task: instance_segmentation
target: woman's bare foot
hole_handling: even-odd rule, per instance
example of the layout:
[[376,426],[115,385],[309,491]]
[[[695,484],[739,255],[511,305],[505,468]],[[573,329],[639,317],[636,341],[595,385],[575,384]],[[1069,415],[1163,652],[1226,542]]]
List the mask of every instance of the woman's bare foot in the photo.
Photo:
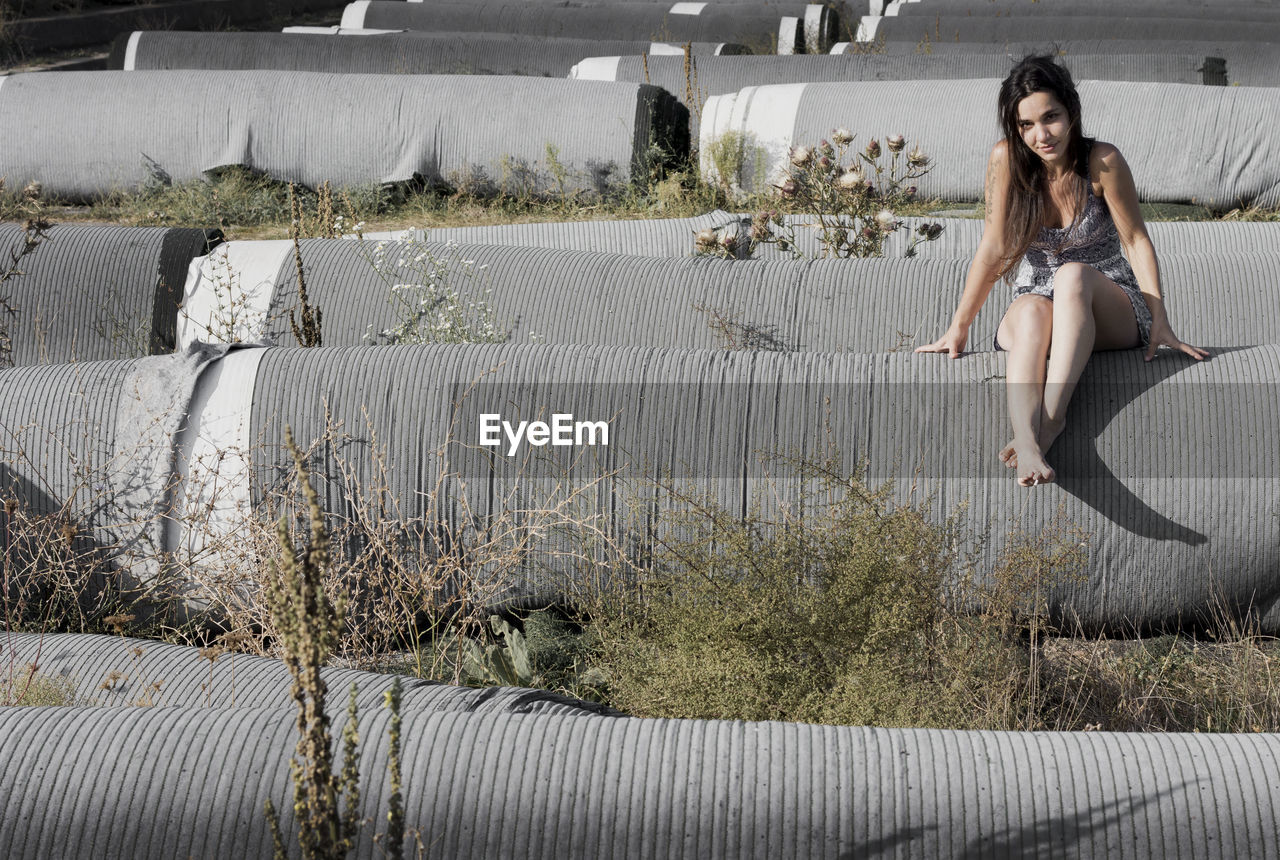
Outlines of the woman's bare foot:
[[[1040,451],[1047,454],[1055,441],[1060,436],[1065,425],[1064,421],[1056,422],[1043,422],[1038,438]],[[1018,460],[1015,444],[1012,440],[999,453],[1000,460],[1009,468],[1017,468]]]
[[1030,486],[1054,481],[1056,477],[1055,471],[1047,463],[1040,448],[1036,445],[1022,446],[1015,446],[1014,456],[1017,461],[1017,481],[1022,486]]

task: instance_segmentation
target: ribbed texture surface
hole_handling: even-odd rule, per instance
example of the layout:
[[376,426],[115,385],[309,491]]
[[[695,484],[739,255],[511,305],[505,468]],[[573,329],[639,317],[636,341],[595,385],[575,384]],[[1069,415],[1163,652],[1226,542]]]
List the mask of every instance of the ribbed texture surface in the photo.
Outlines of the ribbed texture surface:
[[0,474],[5,491],[14,493],[28,512],[74,526],[77,576],[82,570],[88,585],[80,595],[87,601],[94,600],[103,584],[102,576],[114,566],[122,573],[113,583],[122,590],[149,583],[158,573],[165,546],[165,522],[177,468],[175,440],[188,411],[196,379],[208,363],[225,353],[226,346],[198,346],[179,354],[130,360],[14,368],[0,375]]
[[[679,97],[692,111],[698,111],[707,97],[737,91],[747,86],[828,81],[882,81],[1001,78],[1008,74],[1010,63],[1008,57],[996,54],[921,54],[908,55],[847,53],[835,55],[749,56],[697,57],[692,74],[686,75],[684,57],[657,57],[621,56],[614,80],[645,82],[660,86]],[[1205,57],[1190,54],[1174,55],[1071,54],[1068,59],[1075,80],[1143,81],[1194,84],[1205,84]]]
[[240,164],[313,187],[329,180],[336,186],[405,181],[419,174],[430,180],[520,181],[522,166],[536,170],[543,185],[550,182],[546,146],[557,146],[567,189],[593,190],[627,181],[653,139],[677,152],[688,127],[684,109],[663,91],[644,85],[495,76],[359,75],[259,71],[235,72],[158,71],[154,72],[68,72],[57,75],[28,74],[9,77],[0,91],[0,171],[15,187],[38,178],[48,192],[83,198],[119,187],[132,188],[166,178],[180,183],[219,166]]
[[[1219,40],[1205,40],[1197,35],[1184,40],[1131,39],[1066,39],[1051,35],[1035,38],[996,42],[970,42],[934,41],[929,44],[930,55],[994,53],[1007,58],[1009,68],[1018,59],[1028,54],[1064,51],[1068,67],[1072,56],[1107,53],[1136,54],[1146,53],[1203,55],[1225,59],[1229,83],[1250,86],[1280,86],[1280,45],[1272,43]],[[916,43],[904,42],[883,42],[883,49],[889,54],[916,55]]]
[[[585,57],[606,53],[621,55],[648,52],[650,41],[607,41],[512,34],[446,33],[413,31],[372,36],[336,36],[323,34],[147,31],[139,35],[134,69],[211,69],[240,70],[257,69],[378,74],[473,74],[567,76],[572,66]],[[129,34],[119,37],[111,55],[109,68],[122,69]],[[692,47],[696,54],[714,54],[719,43],[699,43]]]
[[[873,481],[898,476],[900,493],[933,498],[938,518],[967,500],[960,531],[972,542],[984,527],[991,528],[975,567],[983,576],[1017,524],[1036,535],[1061,513],[1090,536],[1083,575],[1048,590],[1055,616],[1077,617],[1089,628],[1186,622],[1220,600],[1230,607],[1254,606],[1266,631],[1279,628],[1280,527],[1270,515],[1280,478],[1274,447],[1259,431],[1280,421],[1280,348],[1270,346],[1222,352],[1202,365],[1172,356],[1147,364],[1136,350],[1094,355],[1076,392],[1066,431],[1048,455],[1060,482],[1027,492],[994,456],[1008,439],[1002,355],[987,353],[955,361],[936,355],[793,354],[528,346],[270,350],[261,361],[252,411],[252,434],[266,443],[256,454],[265,488],[287,473],[287,458],[273,447],[288,423],[301,441],[320,437],[326,410],[353,436],[341,448],[354,456],[356,480],[365,487],[375,478],[361,453],[372,431],[386,448],[388,494],[408,517],[424,514],[444,456],[462,480],[445,479],[436,516],[457,517],[462,493],[475,513],[533,504],[549,487],[620,472],[582,498],[586,509],[626,532],[639,510],[668,508],[671,500],[646,488],[642,464],[657,464],[738,512],[760,498],[768,509],[792,496],[796,486],[785,463],[759,463],[759,456],[838,450],[848,465],[866,456]],[[525,448],[509,459],[494,449],[479,449],[479,415],[490,411],[512,422],[568,412],[578,420],[611,420],[610,446],[580,449],[585,458],[570,465],[571,449]],[[546,569],[499,591],[497,600],[554,599],[567,585],[553,560]],[[338,477],[319,488],[327,510],[344,509]]]
[[[679,219],[643,219],[620,221],[585,221],[508,224],[364,234],[370,239],[410,238],[416,241],[448,242],[562,249],[660,257],[688,257],[693,254],[695,234],[704,229],[725,227],[752,216],[715,210],[704,215]],[[1280,222],[1146,222],[1147,229],[1159,256],[1212,253],[1225,257],[1256,252],[1280,252]],[[917,253],[927,259],[958,256],[972,259],[982,235],[983,221],[978,218],[903,218],[903,227],[887,238],[885,256],[901,256],[917,226],[923,223],[940,223],[945,232],[936,241],[918,246]],[[785,217],[796,226],[797,245],[810,257],[821,252],[813,215],[796,215]],[[788,258],[772,244],[764,244],[756,248],[752,259]]]
[[[406,249],[406,257],[426,252],[449,262],[461,305],[484,300],[492,309],[495,326],[511,343],[584,344],[715,349],[733,346],[792,351],[877,352],[932,342],[944,332],[957,304],[973,251],[947,255],[927,246],[913,259],[727,261],[715,259],[641,257],[579,251],[426,243]],[[1162,286],[1175,329],[1187,342],[1222,347],[1280,342],[1280,318],[1256,312],[1255,302],[1280,302],[1280,286],[1272,274],[1280,265],[1280,248],[1270,253],[1237,252],[1227,256],[1161,254]],[[391,284],[421,280],[406,269],[394,268],[381,278],[368,258],[373,248],[344,240],[307,240],[302,247],[310,301],[323,310],[325,346],[363,345],[367,331],[379,332],[399,324],[404,313],[392,302]],[[262,332],[265,343],[293,346],[288,319],[299,302],[294,262],[290,258],[280,267],[273,304]],[[970,350],[987,351],[1012,293],[1000,283],[975,321]],[[460,274],[463,259],[485,268],[473,278]]]
[[[1257,123],[1255,117],[1280,115],[1280,89],[1249,87],[1211,87],[1174,84],[1084,81],[1079,84],[1085,133],[1118,146],[1133,170],[1140,199],[1153,202],[1197,203],[1224,208],[1255,205],[1280,206],[1280,166],[1265,123]],[[739,177],[750,188],[762,172],[767,181],[779,171],[789,143],[814,143],[842,124],[862,139],[901,132],[933,158],[934,170],[917,182],[922,196],[967,201],[979,200],[989,149],[1000,135],[994,114],[999,80],[804,84],[798,96],[772,87],[758,87],[708,101],[703,113],[702,138],[736,128],[750,133],[769,153],[760,163],[748,157]],[[1213,129],[1212,133],[1170,136],[1165,130],[1169,116],[1178,116],[1184,128]],[[796,104],[794,120],[776,104]]]
[[[173,350],[178,308],[191,259],[206,253],[211,240],[217,242],[216,232],[194,229],[143,228],[67,224],[52,227],[41,245],[19,263],[22,273],[5,284],[10,303],[20,310],[16,320],[6,327],[13,340],[12,363],[22,365],[138,357]],[[25,230],[18,224],[0,224],[0,257],[5,263],[22,248]]]
[[[22,667],[37,662],[39,674],[71,681],[77,703],[126,708],[145,703],[153,706],[195,708],[292,709],[291,676],[281,660],[228,652],[211,661],[201,655],[199,648],[114,636],[75,634],[13,634],[4,635],[4,659]],[[523,688],[466,688],[400,676],[403,689],[402,712],[453,710],[475,713],[515,713],[575,716],[613,713],[608,708],[540,690]],[[330,692],[326,704],[332,715],[345,713],[350,685],[357,684],[357,702],[362,714],[378,709],[395,676],[355,670],[329,668],[321,671]]]
[[934,42],[998,42],[1033,39],[1215,39],[1229,41],[1280,42],[1280,21],[1274,13],[1264,15],[1262,20],[1234,20],[1225,15],[1181,18],[1126,13],[1123,8],[1110,12],[1101,10],[1096,16],[1038,15],[1025,16],[967,15],[960,13],[952,15],[924,14],[907,17],[882,17],[875,32],[875,40],[920,42],[924,39]]
[[[563,719],[552,717],[419,712],[403,718],[403,758],[405,826],[420,833],[429,858],[641,858],[1068,857],[1126,860],[1172,857],[1268,857],[1277,852],[1275,794],[1280,743],[1274,735],[976,733],[709,721]],[[1,787],[14,800],[0,822],[0,843],[12,857],[266,857],[272,853],[261,802],[269,797],[282,812],[282,831],[293,831],[288,763],[293,747],[293,715],[285,711],[205,711],[142,708],[125,710],[11,709],[0,715]],[[378,824],[363,831],[355,857],[382,857],[370,838],[386,819],[386,712],[362,716],[362,813]]]
[[898,4],[896,15],[903,18],[927,18],[931,21],[937,16],[989,16],[1033,20],[1044,17],[1093,17],[1115,15],[1151,18],[1214,18],[1235,21],[1274,21],[1280,17],[1274,6],[1261,2],[1187,2],[1183,0],[1137,0],[1037,0],[1033,3],[1022,0],[925,0],[925,2]]
[[807,2],[753,3],[707,4],[700,14],[670,14],[668,5],[644,2],[616,2],[598,6],[570,6],[535,4],[522,2],[409,3],[398,0],[373,0],[367,7],[362,27],[371,28],[402,28],[427,31],[500,32],[559,37],[618,40],[625,39],[676,42],[694,41],[742,43],[762,53],[776,46],[781,16],[796,16],[804,20]]

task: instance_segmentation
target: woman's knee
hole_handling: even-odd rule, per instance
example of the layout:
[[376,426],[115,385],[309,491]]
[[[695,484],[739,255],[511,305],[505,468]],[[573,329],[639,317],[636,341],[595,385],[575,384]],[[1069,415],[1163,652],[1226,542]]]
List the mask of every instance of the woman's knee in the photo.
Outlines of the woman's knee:
[[1069,262],[1061,265],[1054,274],[1053,287],[1055,300],[1069,300],[1074,298],[1087,299],[1091,298],[1094,281],[1094,276],[1100,274],[1096,269],[1083,263]]
[[1012,348],[1023,346],[1046,347],[1052,334],[1053,314],[1053,303],[1044,297],[1032,296],[1017,301],[1009,310],[1005,322],[1006,337],[1001,339],[1009,341]]

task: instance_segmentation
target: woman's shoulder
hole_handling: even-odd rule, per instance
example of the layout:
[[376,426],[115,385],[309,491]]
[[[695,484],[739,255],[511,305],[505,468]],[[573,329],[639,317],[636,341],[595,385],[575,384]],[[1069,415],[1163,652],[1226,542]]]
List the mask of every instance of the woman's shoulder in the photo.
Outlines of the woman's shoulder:
[[1123,157],[1117,147],[1110,143],[1096,139],[1092,143],[1089,155],[1089,164],[1091,179],[1095,182],[1101,181],[1104,175],[1123,163]]

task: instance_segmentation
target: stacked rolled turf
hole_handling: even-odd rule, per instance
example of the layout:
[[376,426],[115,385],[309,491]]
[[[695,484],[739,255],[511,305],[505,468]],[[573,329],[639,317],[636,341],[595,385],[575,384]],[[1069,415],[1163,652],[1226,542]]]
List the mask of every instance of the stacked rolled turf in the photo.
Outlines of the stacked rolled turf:
[[[694,254],[697,234],[706,229],[739,236],[747,242],[753,215],[715,210],[703,215],[688,218],[522,223],[453,228],[412,229],[363,234],[366,239],[513,246],[663,257],[688,257]],[[1145,225],[1159,255],[1264,253],[1280,251],[1280,222],[1180,222],[1154,221]],[[902,226],[886,237],[885,257],[902,257],[920,225],[933,222],[945,228],[939,239],[917,246],[917,253],[927,259],[958,256],[970,260],[977,249],[985,224],[980,218],[912,217],[900,219]],[[797,245],[807,257],[821,257],[819,218],[812,215],[784,215],[785,221],[795,228]],[[780,250],[776,244],[759,244],[750,255],[754,259],[791,259],[791,254]],[[238,241],[230,246],[241,249],[246,243]],[[857,268],[856,260],[849,261],[850,269]]]
[[[366,74],[467,74],[567,76],[575,63],[585,57],[608,51],[630,54],[672,50],[683,54],[682,48],[643,41],[617,41],[525,36],[520,34],[450,33],[413,31],[366,36],[337,36],[301,33],[271,33],[147,31],[120,35],[113,45],[107,68],[125,70],[200,69],[243,70],[261,69]],[[698,43],[691,48],[697,55],[736,51],[736,47],[725,43]]]
[[[655,84],[678,96],[695,115],[708,97],[722,95],[757,86],[842,81],[890,81],[998,78],[1009,72],[1009,57],[997,53],[973,54],[904,55],[847,53],[833,56],[743,56],[699,57],[690,67],[682,57],[594,56],[574,65],[572,75],[578,79],[642,81]],[[1224,85],[1227,81],[1222,63],[1203,55],[1125,54],[1104,53],[1093,55],[1073,54],[1070,58],[1072,73],[1078,79]]]
[[[733,346],[789,351],[875,352],[929,343],[945,330],[958,300],[973,251],[933,255],[928,245],[913,259],[727,261],[710,258],[649,257],[543,248],[399,242],[380,248],[377,243],[319,239],[303,241],[301,249],[309,301],[324,311],[324,344],[337,347],[387,342],[406,317],[418,317],[420,300],[456,302],[473,330],[510,343],[582,344],[712,349]],[[1171,312],[1188,342],[1225,347],[1280,342],[1280,322],[1236,307],[1241,289],[1256,297],[1280,297],[1271,274],[1280,261],[1276,229],[1248,231],[1259,237],[1270,235],[1271,251],[1247,250],[1247,239],[1223,258],[1221,248],[1188,224],[1185,244],[1169,244],[1161,255],[1162,279]],[[301,310],[292,243],[231,242],[218,249],[194,268],[186,289],[186,312],[177,336],[183,346],[196,340],[239,340],[293,346],[290,318]],[[988,350],[1004,307],[1002,286],[975,321],[971,350]],[[227,314],[222,305],[238,306],[240,325],[233,334],[218,322]],[[429,316],[399,337],[427,336],[434,318]],[[425,285],[431,276],[443,287],[434,292]]]
[[[459,345],[410,347],[237,350],[205,366],[187,395],[153,403],[151,421],[142,421],[128,381],[138,375],[136,362],[83,364],[73,378],[61,367],[7,370],[0,425],[26,429],[6,446],[5,461],[12,480],[42,487],[133,581],[146,582],[159,558],[198,556],[208,578],[243,561],[219,555],[218,536],[243,540],[243,513],[287,489],[291,460],[280,444],[286,424],[304,446],[323,438],[326,462],[343,464],[313,477],[335,534],[351,519],[351,487],[386,486],[385,504],[405,520],[458,535],[553,506],[574,490],[576,515],[642,555],[656,522],[685,506],[678,489],[707,493],[731,512],[759,506],[766,518],[795,502],[805,483],[789,457],[836,450],[846,463],[864,462],[869,482],[892,481],[897,499],[928,497],[939,522],[959,509],[958,530],[981,578],[1021,529],[1036,535],[1065,518],[1090,535],[1084,569],[1044,583],[1054,620],[1095,630],[1158,627],[1203,619],[1218,607],[1257,614],[1263,632],[1280,630],[1280,589],[1272,575],[1280,557],[1280,533],[1270,511],[1280,480],[1272,446],[1255,430],[1279,420],[1280,347],[1264,346],[1224,351],[1203,365],[1175,355],[1147,364],[1136,350],[1094,355],[1076,393],[1066,431],[1052,449],[1059,482],[1038,489],[1034,505],[994,455],[1007,440],[1003,355],[986,353],[955,361],[936,355],[696,351],[646,347]],[[456,595],[494,607],[564,600],[592,570],[573,555],[574,540],[554,530],[515,565],[457,582]],[[515,445],[484,422],[552,421],[552,413],[569,415],[583,446]],[[179,511],[218,511],[210,521],[183,521],[183,532],[153,528],[157,494],[176,475],[188,480]],[[83,435],[84,423],[103,428],[89,457],[64,435]],[[104,496],[84,489],[101,485],[128,489]],[[205,578],[191,583],[189,599],[198,603]],[[44,451],[38,463],[15,450]],[[139,440],[136,425],[159,428]],[[93,507],[103,497],[114,499],[110,509]]]
[[[401,729],[404,824],[440,857],[585,858],[659,855],[672,858],[833,858],[874,854],[890,844],[904,856],[1031,856],[1059,847],[1078,857],[1267,856],[1275,852],[1275,799],[1265,774],[1276,768],[1280,744],[1274,735],[961,732],[718,721],[613,719],[450,712],[406,713]],[[273,852],[262,801],[272,799],[284,834],[296,833],[288,766],[296,743],[293,711],[276,710],[136,708],[120,709],[12,708],[0,715],[1,786],[20,811],[0,819],[0,840],[14,856],[261,857]],[[388,713],[361,715],[360,818],[377,823],[361,830],[353,856],[384,857],[372,838],[388,819]],[[121,798],[133,798],[146,812],[123,813]]]
[[[48,193],[82,200],[114,190],[194,180],[217,168],[238,165],[313,187],[403,182],[418,177],[431,181],[530,191],[548,187],[598,192],[647,174],[652,151],[668,154],[687,151],[687,111],[662,90],[646,85],[497,76],[359,75],[257,71],[69,72],[57,75],[23,74],[0,79],[0,173],[16,186],[39,180]],[[157,125],[169,130],[164,136],[153,133]]]
[[[45,232],[38,246],[20,260],[18,274],[5,283],[8,301],[17,311],[8,326],[8,364],[65,363],[173,352],[179,307],[191,260],[207,253],[220,239],[218,232],[196,229],[130,228],[90,225],[58,225]],[[24,247],[28,234],[20,224],[0,224],[0,258],[6,263]]]
[[[157,707],[267,709],[292,709],[290,672],[282,661],[227,651],[219,655],[203,649],[147,640],[88,634],[11,634],[6,635],[6,654],[19,666],[37,664],[42,677],[57,680],[74,703],[102,707],[131,707],[143,704]],[[570,716],[617,715],[614,710],[541,690],[524,688],[474,689],[401,676],[403,713],[458,710],[473,713],[508,713]],[[358,709],[363,716],[382,707],[385,690],[389,689],[395,676],[351,669],[323,668],[320,675],[333,695],[324,703],[333,718],[345,713],[349,687],[356,685]]]
[[790,18],[792,34],[800,24],[808,52],[825,54],[836,39],[840,22],[834,9],[826,5],[801,2],[675,3],[671,6],[649,2],[614,2],[598,5],[560,5],[492,0],[470,3],[453,2],[407,3],[396,0],[359,0],[345,7],[341,26],[352,28],[383,28],[467,32],[502,32],[541,36],[615,40],[622,32],[635,38],[678,43],[697,41],[742,43],[758,53],[772,53],[778,45],[785,21]]
[[[706,100],[700,127],[701,171],[710,182],[728,181],[758,191],[779,178],[791,145],[813,145],[840,125],[856,134],[855,147],[872,138],[900,132],[932,158],[933,170],[916,181],[921,195],[955,201],[980,201],[989,149],[1000,135],[994,106],[999,80],[969,80],[795,84],[752,87]],[[1081,81],[1079,87],[1086,134],[1116,144],[1134,170],[1139,197],[1146,202],[1196,203],[1217,208],[1280,205],[1280,160],[1274,158],[1266,129],[1252,118],[1280,114],[1280,89],[1098,81]],[[1214,128],[1214,134],[1169,135],[1170,117],[1178,117],[1182,126]],[[740,157],[714,157],[716,141],[732,141]]]

